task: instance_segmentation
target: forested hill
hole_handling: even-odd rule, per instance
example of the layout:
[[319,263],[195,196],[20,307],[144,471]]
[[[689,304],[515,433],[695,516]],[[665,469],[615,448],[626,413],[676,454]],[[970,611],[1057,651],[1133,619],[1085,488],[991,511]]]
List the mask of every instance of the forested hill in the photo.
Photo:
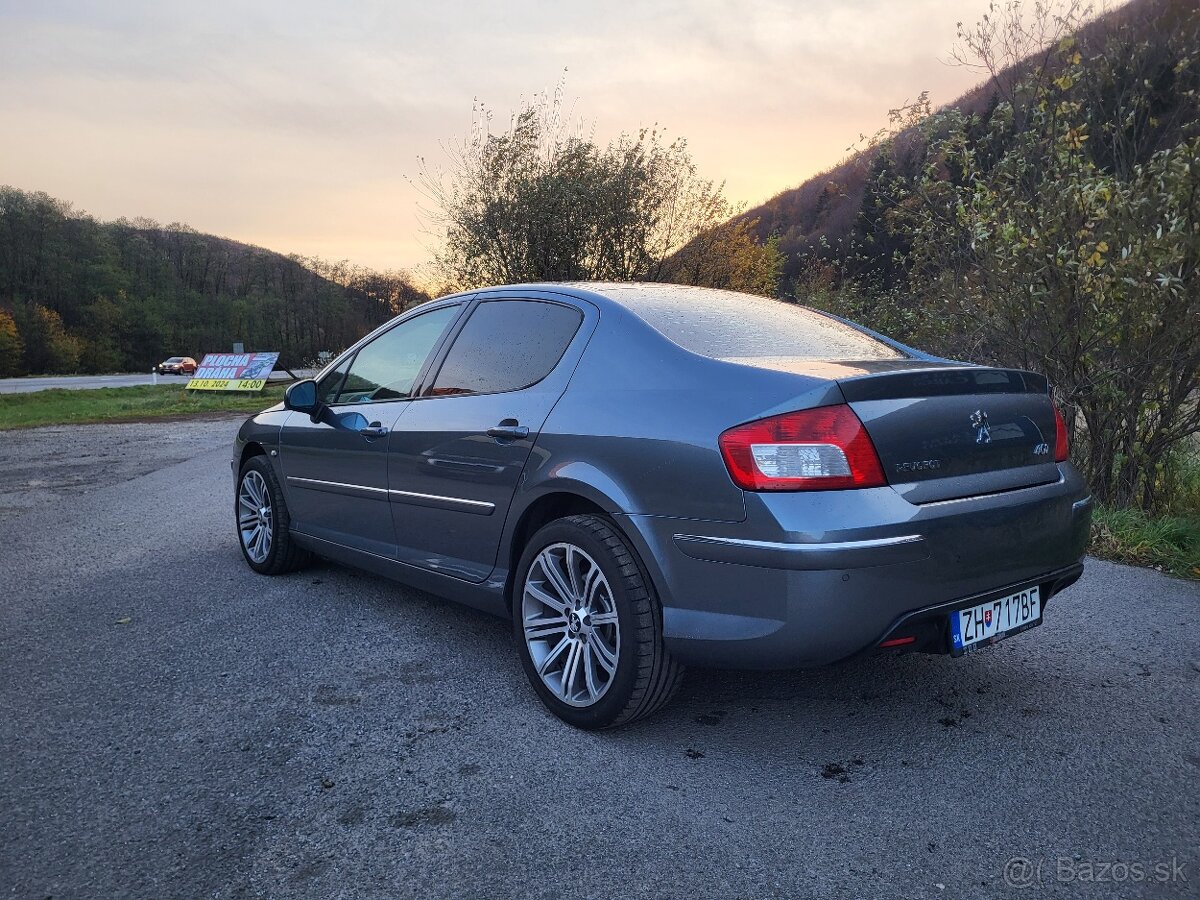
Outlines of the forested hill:
[[[784,280],[781,289],[786,293],[794,292],[797,277],[806,277],[814,260],[833,262],[838,269],[848,262],[847,255],[861,250],[868,231],[879,215],[873,184],[885,173],[875,148],[870,145],[823,172],[745,212],[738,218],[751,224],[760,243],[774,236],[783,255]],[[1098,126],[1129,111],[1130,98],[1146,97],[1148,107],[1156,118],[1167,118],[1169,112],[1161,107],[1179,104],[1182,79],[1171,71],[1170,58],[1177,53],[1171,45],[1186,45],[1196,32],[1196,0],[1133,0],[1088,23],[1072,36],[1088,57],[1117,35],[1130,45],[1146,40],[1163,63],[1147,72],[1136,71],[1133,65],[1112,71],[1112,95],[1093,109]],[[990,76],[978,58],[969,61],[987,76],[979,86],[949,104],[947,108],[980,117],[984,123],[1015,82],[1038,66],[1055,67],[1059,58],[1053,44],[1019,62],[998,58],[1006,67]],[[916,146],[905,161],[917,168],[924,162],[922,147]],[[892,248],[878,245],[873,252],[886,256]],[[1140,84],[1138,78],[1148,73],[1156,81]],[[994,21],[999,21],[999,13],[993,9]],[[895,97],[897,106],[905,98]]]
[[75,372],[141,371],[169,356],[228,350],[234,341],[242,341],[248,350],[279,350],[284,365],[299,366],[324,350],[337,351],[408,306],[428,298],[398,272],[381,273],[348,264],[286,255],[198,232],[186,226],[141,219],[101,222],[48,195],[0,186],[0,375]]

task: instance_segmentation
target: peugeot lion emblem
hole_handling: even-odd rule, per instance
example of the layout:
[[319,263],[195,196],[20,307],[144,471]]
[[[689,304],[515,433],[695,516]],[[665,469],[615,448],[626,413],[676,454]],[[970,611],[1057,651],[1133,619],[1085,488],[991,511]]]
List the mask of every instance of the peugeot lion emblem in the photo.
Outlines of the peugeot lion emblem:
[[991,441],[989,421],[987,412],[976,410],[971,416],[971,425],[976,429],[976,444],[987,444]]

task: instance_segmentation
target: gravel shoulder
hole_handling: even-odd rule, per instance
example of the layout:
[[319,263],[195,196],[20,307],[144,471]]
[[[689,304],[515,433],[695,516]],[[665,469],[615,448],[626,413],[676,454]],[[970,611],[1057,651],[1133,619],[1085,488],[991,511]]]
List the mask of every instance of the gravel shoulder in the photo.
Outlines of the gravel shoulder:
[[[41,429],[0,434],[0,847],[0,897],[749,897],[1010,897],[1007,861],[1020,856],[1036,867],[1042,897],[1194,897],[1200,878],[1200,585],[1092,560],[1082,581],[1051,604],[1046,625],[972,658],[877,657],[814,673],[690,672],[679,697],[657,717],[601,735],[572,731],[544,711],[525,682],[505,623],[365,574],[326,564],[279,580],[255,576],[242,562],[232,534],[228,455],[237,420]],[[1186,880],[1113,882],[1112,863],[1153,865],[1175,861]],[[1108,883],[1078,877],[1088,862],[1108,865]],[[191,516],[187,532],[157,526],[183,509]]]
[[208,451],[231,450],[234,435],[246,415],[240,413],[151,422],[66,425],[0,432],[0,520],[19,511],[134,479]]

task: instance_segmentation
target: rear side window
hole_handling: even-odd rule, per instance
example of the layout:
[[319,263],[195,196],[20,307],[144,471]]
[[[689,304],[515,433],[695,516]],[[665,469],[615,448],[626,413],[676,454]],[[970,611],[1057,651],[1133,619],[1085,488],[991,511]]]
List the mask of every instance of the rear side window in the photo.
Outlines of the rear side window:
[[437,396],[507,392],[529,387],[547,376],[558,363],[582,322],[583,314],[573,308],[551,303],[513,300],[486,301],[478,306],[454,342],[435,380],[431,394]]
[[650,286],[622,286],[605,292],[617,298],[647,323],[673,342],[692,352],[716,359],[739,361],[766,358],[781,358],[844,361],[906,358],[902,353],[850,326],[798,304],[728,291],[698,290],[683,286],[654,285]]

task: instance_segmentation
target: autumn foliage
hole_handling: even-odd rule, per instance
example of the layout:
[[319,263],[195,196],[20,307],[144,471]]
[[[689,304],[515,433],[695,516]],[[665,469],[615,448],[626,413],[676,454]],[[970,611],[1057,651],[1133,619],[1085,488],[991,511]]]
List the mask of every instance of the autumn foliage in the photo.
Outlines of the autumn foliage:
[[50,196],[0,186],[0,374],[141,371],[171,355],[199,356],[241,340],[248,348],[281,350],[284,364],[298,366],[323,350],[336,351],[426,295],[412,287],[403,272],[380,273],[347,264],[280,254],[204,234],[179,224],[164,226],[146,219],[101,222]]

